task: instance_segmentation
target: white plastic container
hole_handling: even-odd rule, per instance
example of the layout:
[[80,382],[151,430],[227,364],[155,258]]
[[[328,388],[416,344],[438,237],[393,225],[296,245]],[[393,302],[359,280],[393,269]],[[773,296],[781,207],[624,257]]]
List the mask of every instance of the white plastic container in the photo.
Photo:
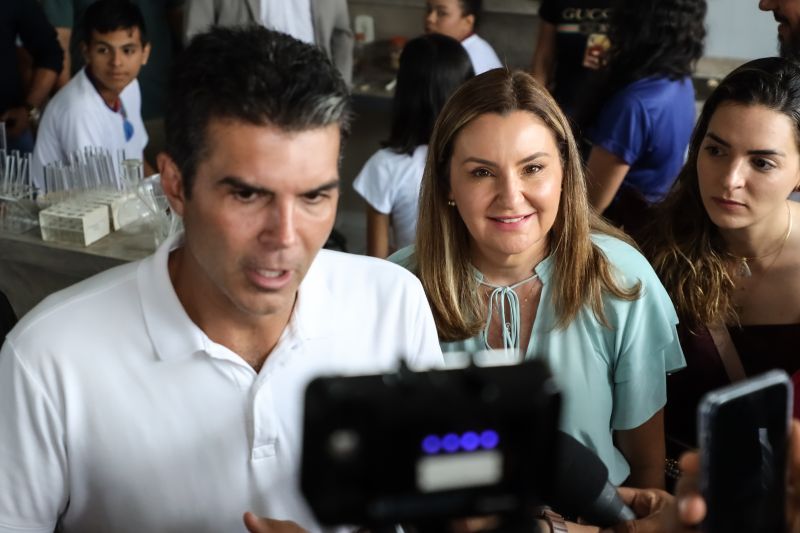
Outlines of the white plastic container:
[[39,221],[43,240],[88,246],[110,233],[110,220],[108,206],[72,200],[53,205],[39,212]]

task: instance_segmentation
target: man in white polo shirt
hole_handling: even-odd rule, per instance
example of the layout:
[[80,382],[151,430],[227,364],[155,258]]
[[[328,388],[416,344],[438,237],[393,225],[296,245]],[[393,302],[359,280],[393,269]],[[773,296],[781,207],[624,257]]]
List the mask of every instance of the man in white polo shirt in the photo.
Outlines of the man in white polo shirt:
[[[150,51],[142,15],[138,7],[128,0],[100,0],[87,8],[84,17],[82,45],[86,64],[56,95],[46,107],[39,127],[31,165],[32,177],[37,189],[42,190],[44,183],[44,165],[65,160],[75,151],[88,147],[103,147],[116,156],[117,151],[124,150],[125,158],[142,160],[148,137],[141,116],[141,93],[137,78],[140,69],[147,62]],[[148,175],[153,172],[145,161],[145,170]]]
[[153,256],[106,272],[52,296],[26,315],[9,335],[0,353],[0,494],[0,532],[187,531],[199,532],[242,531],[245,511],[319,530],[298,490],[303,392],[308,380],[319,374],[371,373],[395,368],[401,356],[418,368],[440,364],[441,359],[434,322],[419,282],[402,268],[376,259],[320,250],[333,226],[338,198],[340,141],[348,121],[348,96],[344,82],[321,50],[265,28],[216,29],[195,39],[174,66],[166,116],[167,150],[159,159],[162,184],[175,212],[184,218],[185,234],[162,245]]

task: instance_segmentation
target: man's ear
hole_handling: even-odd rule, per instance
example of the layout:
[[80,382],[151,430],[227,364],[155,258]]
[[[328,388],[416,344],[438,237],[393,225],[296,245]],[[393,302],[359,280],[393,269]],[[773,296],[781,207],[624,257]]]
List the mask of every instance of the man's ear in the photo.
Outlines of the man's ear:
[[157,165],[159,170],[161,182],[161,186],[170,204],[172,210],[180,216],[183,216],[185,209],[186,197],[182,174],[174,160],[165,152],[160,152],[157,157]]
[[87,43],[81,39],[80,44],[80,50],[85,64],[89,64],[89,52]]

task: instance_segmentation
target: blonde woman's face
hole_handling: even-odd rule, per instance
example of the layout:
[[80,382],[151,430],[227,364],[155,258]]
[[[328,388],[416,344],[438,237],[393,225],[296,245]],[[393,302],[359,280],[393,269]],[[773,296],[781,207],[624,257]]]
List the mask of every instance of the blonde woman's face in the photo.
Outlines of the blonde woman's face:
[[553,225],[559,208],[563,171],[554,135],[544,122],[530,112],[515,111],[506,115],[484,114],[470,122],[456,137],[450,164],[450,197],[469,231],[472,247],[473,261],[478,269],[496,268],[523,260],[535,264],[548,253],[548,235]]
[[703,204],[713,223],[723,230],[774,226],[782,228],[786,223],[785,203],[789,194],[800,182],[800,159],[794,125],[790,118],[780,112],[758,105],[747,106],[734,103],[722,103],[714,113],[698,153],[697,166],[699,188]]

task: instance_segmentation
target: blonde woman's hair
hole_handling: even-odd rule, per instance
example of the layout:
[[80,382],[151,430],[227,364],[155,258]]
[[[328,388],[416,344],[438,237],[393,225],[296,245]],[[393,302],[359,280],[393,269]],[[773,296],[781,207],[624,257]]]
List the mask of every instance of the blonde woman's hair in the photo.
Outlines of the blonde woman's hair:
[[567,119],[547,91],[525,72],[495,69],[469,80],[454,93],[438,117],[431,139],[421,188],[416,241],[416,262],[413,266],[423,285],[432,308],[440,339],[446,342],[474,337],[486,321],[487,303],[482,297],[471,263],[469,233],[457,210],[448,206],[450,187],[450,163],[454,143],[462,129],[477,117],[489,113],[505,115],[514,111],[527,111],[541,119],[554,135],[563,169],[562,189],[559,209],[549,238],[554,264],[552,303],[555,308],[558,328],[567,326],[587,303],[600,322],[607,326],[602,299],[603,291],[625,300],[637,299],[640,293],[640,283],[625,289],[616,282],[605,254],[590,240],[590,232],[605,233],[630,242],[623,234],[600,219],[589,207],[581,159]]
[[715,322],[738,323],[738,317],[731,298],[735,285],[728,271],[727,247],[716,226],[707,214],[700,195],[697,168],[697,160],[712,117],[721,104],[759,105],[786,115],[794,124],[795,140],[800,146],[800,67],[785,59],[775,57],[754,60],[735,69],[724,79],[707,100],[691,138],[687,160],[667,198],[659,207],[644,233],[643,249],[672,299],[681,322],[693,330]]

